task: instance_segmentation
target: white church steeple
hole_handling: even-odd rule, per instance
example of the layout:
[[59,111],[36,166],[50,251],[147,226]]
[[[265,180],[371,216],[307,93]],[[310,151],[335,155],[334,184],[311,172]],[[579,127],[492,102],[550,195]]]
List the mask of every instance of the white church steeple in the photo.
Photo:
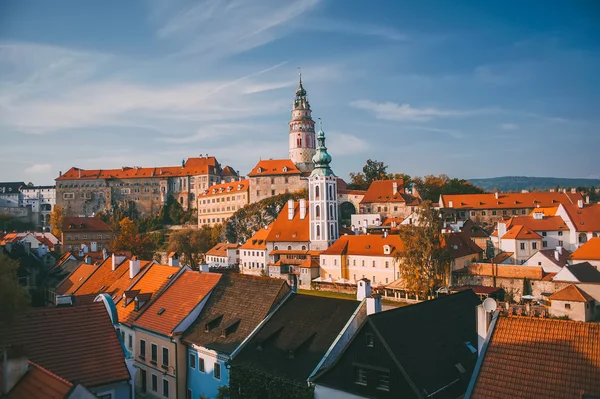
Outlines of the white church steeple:
[[325,134],[322,129],[322,124],[317,135],[318,144],[314,155],[312,159],[314,168],[309,178],[310,229],[310,235],[311,249],[318,250],[324,250],[339,238],[339,233],[337,201],[337,179],[330,167],[331,157],[328,153],[325,144]]

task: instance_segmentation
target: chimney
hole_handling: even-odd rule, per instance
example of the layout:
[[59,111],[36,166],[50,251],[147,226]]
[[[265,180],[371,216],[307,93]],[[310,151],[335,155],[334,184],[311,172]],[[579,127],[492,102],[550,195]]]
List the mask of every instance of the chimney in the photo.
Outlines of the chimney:
[[454,201],[450,200],[448,206],[449,204],[449,208],[453,208],[453,202]]
[[294,201],[295,200],[291,199],[289,200],[288,201],[288,220],[293,220],[294,216]]
[[558,250],[559,247],[557,247],[557,248],[554,252],[554,256],[556,261],[559,262],[560,260],[560,252]]
[[103,247],[102,254],[103,260],[106,260],[108,257],[108,252],[105,247],[104,249]]
[[117,267],[124,261],[126,257],[121,255],[116,255],[114,252],[112,255],[112,271],[116,270]]
[[88,264],[92,264],[92,260],[91,256],[87,255],[86,255],[84,259],[85,263]]
[[571,193],[573,194],[577,193],[577,189],[573,187],[572,189],[571,187]]
[[63,176],[62,175],[62,171],[59,171],[59,177]]
[[590,203],[590,197],[588,194],[585,198],[585,203],[588,204]]
[[499,194],[497,191],[494,193],[495,199],[499,199]]
[[365,278],[362,279],[358,281],[357,292],[357,301],[361,301],[370,296],[371,296],[371,287],[370,280]]
[[395,180],[392,185],[393,186],[393,190],[392,195],[395,195],[397,193],[398,187],[397,183]]
[[579,208],[583,208],[583,200],[581,199],[580,200],[579,199],[577,203],[578,207]]
[[369,315],[383,311],[382,310],[382,304],[381,295],[377,294],[373,294],[366,298],[367,311],[367,315]]
[[139,273],[140,269],[140,260],[135,257],[135,256],[130,259],[129,270],[129,278],[132,279]]
[[477,326],[478,344],[477,348],[478,350],[478,354],[480,354],[488,332],[490,321],[489,313],[487,312],[482,304],[477,306],[476,309]]
[[2,367],[3,371],[2,376],[3,381],[1,385],[2,389],[0,392],[0,396],[4,397],[6,395],[11,391],[28,371],[28,359],[20,351],[13,348],[8,348],[3,352]]
[[385,239],[388,235],[388,231],[386,230],[384,230],[383,236]]
[[306,215],[306,200],[304,199],[300,199],[299,201],[300,215],[300,219],[303,220],[305,219]]
[[562,255],[562,246],[557,246],[555,249],[555,250],[558,254]]
[[171,266],[179,266],[179,256],[177,252],[171,252],[168,257],[168,265]]

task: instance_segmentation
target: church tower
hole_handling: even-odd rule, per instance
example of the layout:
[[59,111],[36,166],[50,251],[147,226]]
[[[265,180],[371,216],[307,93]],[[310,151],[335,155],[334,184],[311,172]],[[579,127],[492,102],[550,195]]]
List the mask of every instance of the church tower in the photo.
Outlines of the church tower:
[[307,92],[303,87],[300,73],[299,85],[295,93],[295,97],[292,110],[292,118],[289,124],[289,158],[301,171],[306,173],[312,171],[313,167],[312,159],[315,154],[315,131],[314,127],[315,123],[312,119],[310,105],[307,98]]
[[337,201],[337,179],[330,167],[331,157],[328,153],[325,144],[325,134],[320,125],[320,129],[317,135],[317,145],[316,152],[312,159],[314,168],[309,178],[310,234],[310,242],[312,250],[324,250],[339,238],[339,233]]

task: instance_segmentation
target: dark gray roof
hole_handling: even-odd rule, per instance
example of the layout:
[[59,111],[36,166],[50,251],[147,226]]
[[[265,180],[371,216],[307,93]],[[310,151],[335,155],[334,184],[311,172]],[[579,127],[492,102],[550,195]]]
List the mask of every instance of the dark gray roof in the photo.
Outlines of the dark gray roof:
[[590,283],[600,283],[600,272],[593,266],[588,262],[581,262],[583,263],[574,264],[567,267],[570,272],[577,278],[579,282]]
[[253,276],[234,273],[224,273],[210,295],[210,296],[199,317],[184,333],[183,340],[186,342],[224,353],[231,353],[242,343],[277,304],[283,299],[290,289],[285,280]]
[[236,357],[232,365],[245,363],[274,375],[286,377],[295,380],[304,382],[319,363],[333,342],[360,305],[358,301],[322,297],[309,295],[293,294],[277,311]]
[[25,188],[26,184],[23,182],[0,182],[0,194],[3,194],[18,193],[21,188]]

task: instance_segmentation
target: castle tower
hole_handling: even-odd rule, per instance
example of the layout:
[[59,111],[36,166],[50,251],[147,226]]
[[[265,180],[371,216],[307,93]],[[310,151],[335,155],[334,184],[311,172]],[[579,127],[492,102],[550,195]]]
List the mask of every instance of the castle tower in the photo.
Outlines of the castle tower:
[[331,157],[328,153],[325,144],[325,134],[320,125],[320,129],[317,135],[317,145],[316,152],[312,159],[314,168],[309,178],[310,234],[310,239],[311,249],[316,250],[324,250],[339,238],[339,233],[337,201],[337,179],[330,167]]
[[307,98],[307,92],[303,87],[300,73],[299,86],[295,93],[295,97],[292,110],[292,118],[289,124],[289,159],[303,172],[311,172],[313,168],[312,158],[315,154],[315,132],[314,127],[315,123],[312,119],[310,105]]

